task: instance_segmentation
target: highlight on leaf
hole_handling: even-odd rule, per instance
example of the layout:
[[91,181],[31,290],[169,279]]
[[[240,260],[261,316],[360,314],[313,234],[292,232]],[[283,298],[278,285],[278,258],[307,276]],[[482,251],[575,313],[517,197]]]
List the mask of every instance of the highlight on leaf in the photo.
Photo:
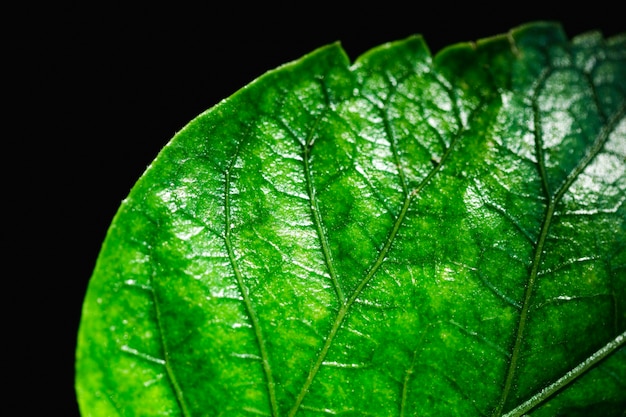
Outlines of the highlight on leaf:
[[165,146],[122,203],[107,233],[85,297],[77,348],[76,387],[83,416],[378,416],[522,416],[587,415],[595,410],[619,417],[626,407],[626,163],[626,34],[607,39],[595,31],[568,39],[558,22],[533,22],[488,39],[451,45],[433,56],[421,35],[380,45],[350,62],[339,43],[327,45],[265,74],[193,120]]

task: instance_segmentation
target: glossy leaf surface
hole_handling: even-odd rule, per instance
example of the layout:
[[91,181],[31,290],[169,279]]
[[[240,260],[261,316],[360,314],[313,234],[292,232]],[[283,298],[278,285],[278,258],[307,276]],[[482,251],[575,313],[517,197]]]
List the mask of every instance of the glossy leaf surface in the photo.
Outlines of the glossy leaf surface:
[[[626,354],[621,336],[626,327],[626,35],[607,39],[595,32],[568,39],[557,24],[536,22],[477,43],[452,45],[433,57],[419,35],[374,48],[351,64],[339,44],[329,45],[266,74],[193,120],[164,148],[122,204],[107,234],[85,300],[77,351],[77,392],[83,416],[488,416],[505,414],[556,382],[548,396],[531,404],[532,416],[587,415],[591,409],[618,416],[626,406]],[[575,369],[604,347],[607,353],[584,373]],[[573,382],[558,382],[570,374]]]

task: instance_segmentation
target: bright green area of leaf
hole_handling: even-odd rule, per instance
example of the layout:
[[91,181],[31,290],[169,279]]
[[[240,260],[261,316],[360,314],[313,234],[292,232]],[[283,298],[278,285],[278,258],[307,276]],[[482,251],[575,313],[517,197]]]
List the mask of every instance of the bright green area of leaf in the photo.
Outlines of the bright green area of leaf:
[[[77,351],[77,392],[83,416],[488,416],[505,414],[574,370],[571,384],[559,385],[533,409],[532,416],[620,414],[626,406],[626,351],[616,337],[626,332],[626,35],[604,40],[598,32],[567,39],[558,24],[536,22],[475,44],[454,44],[433,57],[419,35],[374,48],[351,64],[338,44],[329,45],[266,74],[191,122],[165,147],[122,204],[108,232],[85,298]],[[575,368],[605,346],[607,356],[583,373]]]

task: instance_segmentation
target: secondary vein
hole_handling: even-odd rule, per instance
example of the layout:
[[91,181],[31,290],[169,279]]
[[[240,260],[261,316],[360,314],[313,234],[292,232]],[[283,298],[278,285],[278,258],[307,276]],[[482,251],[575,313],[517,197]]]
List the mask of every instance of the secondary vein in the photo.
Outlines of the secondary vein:
[[544,73],[533,97],[533,103],[535,130],[535,142],[538,161],[538,169],[546,197],[547,203],[539,237],[534,252],[530,271],[523,299],[522,308],[517,326],[513,348],[505,378],[504,386],[501,397],[493,414],[498,417],[503,411],[512,388],[525,335],[526,326],[528,321],[532,298],[540,267],[543,260],[545,244],[557,206],[567,191],[582,172],[603,148],[610,135],[626,112],[626,102],[624,102],[609,121],[600,130],[594,142],[585,155],[567,176],[553,195],[550,191],[543,153],[543,145],[541,125],[536,95],[549,73]]
[[319,354],[316,361],[310,370],[304,383],[288,416],[293,417],[298,410],[308,391],[310,386],[318,372],[328,353],[336,335],[342,324],[349,310],[360,294],[365,286],[376,273],[386,257],[393,241],[405,217],[414,194],[410,194],[405,200],[401,212],[395,222],[390,235],[384,247],[380,253],[372,267],[347,300],[342,303],[331,329]]
[[337,275],[331,255],[329,244],[324,231],[320,210],[313,185],[312,172],[310,164],[311,150],[315,139],[313,135],[322,117],[321,115],[316,121],[304,143],[302,143],[303,151],[304,172],[306,181],[307,193],[309,198],[311,211],[324,258],[326,266],[340,303],[345,302],[345,297]]
[[170,359],[169,350],[166,343],[164,330],[162,326],[162,323],[160,307],[160,302],[158,299],[154,285],[151,285],[150,293],[152,296],[156,318],[157,325],[159,330],[160,340],[163,349],[164,359],[165,357],[164,364],[167,376],[175,395],[176,400],[181,410],[184,417],[190,417],[191,415],[185,402],[183,392],[172,368]]
[[232,165],[225,171],[225,231],[223,237],[226,247],[229,259],[235,275],[237,283],[243,299],[247,314],[250,319],[251,323],[259,349],[263,369],[267,385],[271,412],[273,417],[279,416],[276,397],[274,380],[267,350],[263,334],[260,326],[259,319],[250,298],[249,291],[244,282],[244,278],[239,266],[235,255],[231,237],[230,198],[230,189],[231,181],[230,177]]
[[572,382],[621,347],[626,343],[626,332],[623,332],[582,362],[556,381],[548,386],[514,409],[503,415],[502,417],[519,417],[532,410],[548,398]]
[[383,117],[383,121],[386,135],[390,138],[390,146],[396,165],[398,169],[398,175],[400,179],[401,185],[405,195],[408,194],[408,186],[406,178],[404,171],[401,167],[402,167],[399,150],[398,152],[396,141],[391,125],[388,112],[384,112]]
[[351,294],[341,305],[338,311],[336,318],[315,362],[311,368],[303,385],[295,401],[293,406],[288,413],[288,417],[294,417],[308,392],[309,388],[320,369],[340,328],[349,310],[359,297],[366,286],[378,271],[381,266],[388,255],[393,243],[408,212],[412,201],[441,169],[451,153],[452,149],[458,141],[461,135],[462,129],[459,129],[441,159],[437,164],[429,173],[411,192],[406,195],[401,209],[386,240],[384,245],[376,259],[364,277]]

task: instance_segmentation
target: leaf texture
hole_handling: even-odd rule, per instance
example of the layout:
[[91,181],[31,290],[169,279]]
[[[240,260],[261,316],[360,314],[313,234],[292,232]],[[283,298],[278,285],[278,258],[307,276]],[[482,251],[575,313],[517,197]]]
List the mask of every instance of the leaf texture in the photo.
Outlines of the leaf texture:
[[608,344],[606,357],[532,406],[532,416],[583,415],[604,409],[603,415],[619,415],[626,407],[626,353],[620,338],[626,327],[626,35],[605,39],[598,33],[586,33],[569,40],[557,23],[534,22],[493,38],[450,46],[433,57],[420,35],[376,47],[351,64],[339,44],[328,45],[268,73],[193,120],[170,141],[134,187],[111,224],[86,295],[77,350],[77,392],[83,416],[486,416],[502,415],[531,399]]

